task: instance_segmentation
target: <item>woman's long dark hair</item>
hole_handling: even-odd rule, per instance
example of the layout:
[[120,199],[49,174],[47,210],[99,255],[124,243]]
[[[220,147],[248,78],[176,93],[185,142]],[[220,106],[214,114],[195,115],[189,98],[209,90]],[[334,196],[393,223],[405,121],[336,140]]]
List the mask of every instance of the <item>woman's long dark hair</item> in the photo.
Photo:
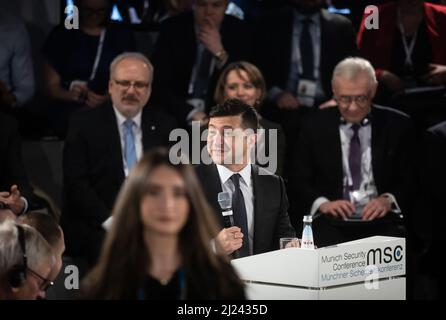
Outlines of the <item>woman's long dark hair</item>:
[[230,298],[234,289],[242,287],[241,283],[225,257],[215,254],[211,247],[211,240],[216,237],[218,230],[214,215],[204,196],[192,166],[188,164],[173,165],[169,159],[169,151],[162,149],[157,149],[145,155],[132,171],[121,189],[112,213],[113,217],[113,224],[107,235],[97,264],[84,281],[82,290],[85,298],[100,299],[135,299],[144,283],[150,261],[143,237],[143,224],[141,220],[140,209],[141,200],[145,196],[149,179],[154,170],[162,166],[166,166],[178,172],[184,181],[187,197],[190,204],[190,212],[186,223],[181,231],[179,240],[183,263],[186,272],[187,298],[195,297],[205,299]]

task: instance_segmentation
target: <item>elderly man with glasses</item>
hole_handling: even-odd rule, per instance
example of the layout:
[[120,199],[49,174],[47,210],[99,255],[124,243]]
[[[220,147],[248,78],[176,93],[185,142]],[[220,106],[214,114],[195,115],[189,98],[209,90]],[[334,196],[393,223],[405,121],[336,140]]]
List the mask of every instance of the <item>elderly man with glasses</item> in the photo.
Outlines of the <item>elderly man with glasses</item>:
[[51,247],[37,230],[27,225],[20,225],[9,219],[0,224],[0,300],[32,300],[45,298],[47,289],[53,285],[53,282],[49,279],[51,271],[55,263],[55,258]]
[[374,69],[368,61],[361,58],[347,58],[339,63],[334,70],[332,80],[332,88],[337,107],[321,110],[305,122],[300,134],[296,151],[292,182],[295,186],[296,194],[291,197],[296,199],[294,209],[298,209],[299,213],[315,215],[314,229],[316,245],[323,246],[375,235],[403,236],[402,218],[409,210],[411,165],[410,146],[412,142],[410,119],[405,114],[389,108],[378,106],[372,103],[377,87]]
[[67,252],[72,256],[85,258],[90,265],[96,260],[105,232],[102,225],[109,217],[114,202],[122,183],[133,166],[146,150],[155,147],[169,145],[169,132],[177,126],[174,119],[151,106],[147,106],[151,93],[153,74],[153,68],[149,60],[141,53],[125,53],[116,57],[110,65],[110,77],[108,89],[112,102],[96,108],[80,111],[72,117],[65,145],[63,161],[65,205],[61,223],[66,237]]

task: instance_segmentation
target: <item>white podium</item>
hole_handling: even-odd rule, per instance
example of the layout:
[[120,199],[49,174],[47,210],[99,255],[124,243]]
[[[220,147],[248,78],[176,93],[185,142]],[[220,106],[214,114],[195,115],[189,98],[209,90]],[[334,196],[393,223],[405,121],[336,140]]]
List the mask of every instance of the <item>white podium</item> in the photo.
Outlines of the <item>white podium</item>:
[[233,265],[246,284],[248,298],[253,300],[292,299],[324,300],[338,299],[359,300],[363,299],[402,300],[406,299],[406,272],[405,263],[406,251],[404,238],[376,236],[313,250],[308,250],[297,248],[289,248],[232,260]]

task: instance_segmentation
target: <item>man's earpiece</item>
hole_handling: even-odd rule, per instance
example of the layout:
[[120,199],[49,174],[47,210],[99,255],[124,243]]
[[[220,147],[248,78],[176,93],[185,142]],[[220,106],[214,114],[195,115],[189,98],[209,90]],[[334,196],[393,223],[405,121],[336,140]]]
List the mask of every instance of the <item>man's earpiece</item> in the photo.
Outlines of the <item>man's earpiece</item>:
[[22,263],[13,267],[9,274],[9,282],[12,288],[17,288],[21,287],[26,280],[27,266],[26,247],[25,240],[25,231],[22,226],[17,224],[18,238],[19,245],[23,255],[22,259]]

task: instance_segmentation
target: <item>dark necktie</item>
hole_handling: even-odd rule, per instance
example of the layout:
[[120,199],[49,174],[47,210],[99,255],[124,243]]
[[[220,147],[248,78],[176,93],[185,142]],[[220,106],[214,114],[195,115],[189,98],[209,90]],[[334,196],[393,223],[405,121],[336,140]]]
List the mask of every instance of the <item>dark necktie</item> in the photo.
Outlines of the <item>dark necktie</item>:
[[353,185],[351,186],[352,190],[357,190],[360,188],[361,178],[361,147],[360,143],[359,134],[360,125],[354,123],[351,127],[353,134],[350,141],[349,160],[349,166]]
[[244,257],[249,255],[249,238],[247,222],[247,216],[245,203],[244,198],[242,192],[240,188],[240,178],[241,178],[240,174],[233,174],[230,179],[231,179],[234,185],[235,189],[233,195],[233,208],[234,222],[235,226],[240,227],[243,234],[243,243],[242,247],[238,250],[239,252],[239,257]]
[[310,23],[313,22],[309,19],[302,20],[302,28],[300,38],[300,50],[301,56],[302,74],[299,76],[304,79],[314,79],[314,62],[313,43],[310,32]]
[[194,84],[193,97],[194,98],[202,99],[206,99],[210,73],[210,68],[212,59],[212,55],[208,49],[204,48],[200,56],[198,63],[198,67]]

